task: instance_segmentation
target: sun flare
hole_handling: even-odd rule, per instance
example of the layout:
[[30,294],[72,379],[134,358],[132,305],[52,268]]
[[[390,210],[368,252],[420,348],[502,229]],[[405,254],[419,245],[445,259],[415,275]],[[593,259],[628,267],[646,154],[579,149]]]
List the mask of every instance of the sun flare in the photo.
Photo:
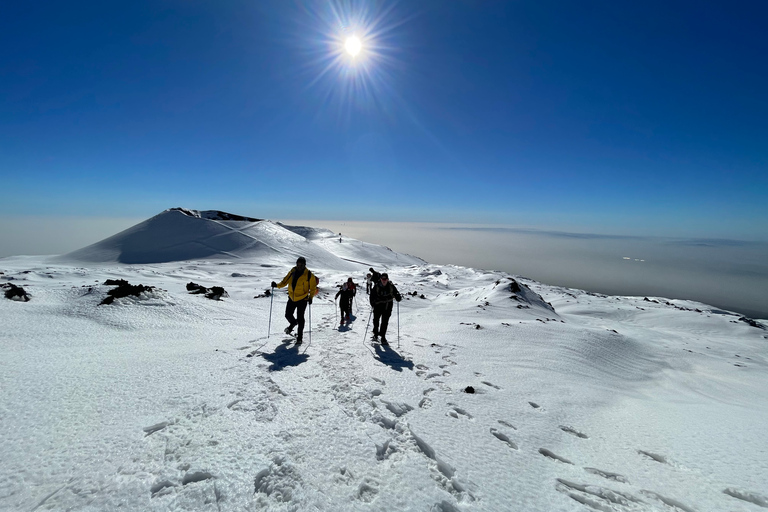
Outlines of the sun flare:
[[359,38],[355,36],[351,36],[346,39],[344,46],[347,53],[353,57],[357,56],[360,52],[362,48],[362,44]]

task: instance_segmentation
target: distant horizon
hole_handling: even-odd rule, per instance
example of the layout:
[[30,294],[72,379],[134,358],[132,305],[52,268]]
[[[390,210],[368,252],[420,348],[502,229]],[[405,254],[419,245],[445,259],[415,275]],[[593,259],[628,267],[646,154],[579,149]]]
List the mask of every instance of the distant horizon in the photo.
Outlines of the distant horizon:
[[[543,283],[581,289],[611,295],[647,295],[694,300],[740,313],[755,318],[768,319],[768,302],[762,290],[768,289],[768,242],[731,239],[602,234],[484,224],[424,222],[376,222],[305,219],[264,219],[285,224],[324,228],[364,242],[385,245],[398,252],[410,254],[436,264],[453,264],[480,269],[499,270],[528,277]],[[68,253],[103,240],[147,219],[79,220],[81,224],[71,219],[42,222],[38,218],[10,233],[6,223],[0,222],[0,258],[23,254],[24,236],[31,246],[50,250],[28,251],[27,255],[54,255]],[[38,236],[52,237],[36,246],[29,236],[39,229]],[[256,216],[250,212],[228,211],[235,214]],[[72,237],[72,232],[83,238]]]

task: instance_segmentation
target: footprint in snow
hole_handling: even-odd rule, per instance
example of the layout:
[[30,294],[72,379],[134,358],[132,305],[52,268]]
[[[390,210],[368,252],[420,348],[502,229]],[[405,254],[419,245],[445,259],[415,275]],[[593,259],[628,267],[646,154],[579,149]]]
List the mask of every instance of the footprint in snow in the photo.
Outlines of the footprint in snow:
[[498,430],[494,428],[490,428],[491,434],[501,441],[504,442],[513,449],[518,450],[517,444],[512,441],[508,436]]
[[660,463],[667,464],[669,463],[667,458],[665,456],[658,454],[642,450],[637,450],[638,453],[647,457],[655,461]]
[[369,503],[375,499],[379,491],[379,482],[373,478],[367,477],[360,483],[356,494],[356,498],[366,503]]
[[689,507],[674,499],[666,497],[652,491],[645,490],[641,490],[640,493],[644,496],[650,498],[655,499],[674,509],[678,509],[684,512],[696,512],[695,510]]
[[449,403],[448,405],[454,406],[447,412],[447,415],[452,417],[458,419],[462,416],[468,419],[473,419],[473,416],[465,410],[459,407],[455,406],[455,404]]
[[727,488],[722,492],[734,498],[754,504],[764,508],[768,508],[768,497],[763,495],[741,489],[731,488]]
[[628,493],[614,490],[590,484],[581,484],[557,478],[556,490],[565,494],[576,501],[593,509],[608,512],[612,512],[616,510],[615,506],[620,506],[622,511],[627,507],[634,508],[643,501]]
[[574,463],[565,458],[553,453],[549,450],[544,448],[539,448],[539,453],[550,459],[568,464],[572,465]]
[[510,423],[503,420],[497,420],[499,424],[500,424],[513,429],[513,430],[517,430],[517,427],[516,427]]
[[531,407],[538,410],[539,409],[543,410],[540,405],[534,402],[528,401],[530,402],[528,402]]
[[481,383],[485,385],[493,388],[498,390],[502,389],[500,387],[491,383],[487,381],[481,381]]
[[589,439],[589,437],[585,434],[569,426],[562,426],[562,424],[559,428],[563,431],[570,434],[583,439]]
[[620,474],[589,467],[584,467],[585,471],[602,477],[606,479],[624,483],[629,483],[629,480],[624,476]]

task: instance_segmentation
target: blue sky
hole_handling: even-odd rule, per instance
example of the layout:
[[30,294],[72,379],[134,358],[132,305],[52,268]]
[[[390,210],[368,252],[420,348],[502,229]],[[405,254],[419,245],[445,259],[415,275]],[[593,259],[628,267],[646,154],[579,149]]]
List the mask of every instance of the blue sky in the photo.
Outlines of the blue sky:
[[[768,5],[764,2],[651,1],[509,2],[484,1],[320,2],[278,0],[209,2],[182,0],[119,2],[16,2],[4,6],[0,26],[0,176],[4,192],[0,212],[6,219],[25,215],[147,217],[172,206],[224,210],[255,217],[350,220],[478,222],[602,233],[768,239],[768,35]],[[364,50],[355,59],[342,53],[344,37],[360,35]]]

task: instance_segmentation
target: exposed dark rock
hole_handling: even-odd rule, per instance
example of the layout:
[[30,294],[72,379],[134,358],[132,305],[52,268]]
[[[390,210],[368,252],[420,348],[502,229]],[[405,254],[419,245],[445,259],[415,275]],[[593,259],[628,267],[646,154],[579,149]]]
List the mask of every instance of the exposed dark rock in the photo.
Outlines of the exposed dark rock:
[[121,279],[117,281],[111,280],[106,280],[105,285],[113,285],[117,284],[117,288],[108,291],[108,296],[98,305],[108,305],[113,303],[116,298],[121,298],[131,296],[139,297],[143,292],[155,290],[155,287],[142,285],[143,284],[133,285],[130,284],[126,281]]
[[193,210],[178,207],[176,208],[170,208],[169,211],[179,211],[187,216],[212,220],[237,221],[258,222],[262,220],[238,215],[216,210],[201,211]]
[[186,286],[187,291],[193,294],[203,294],[208,292],[207,288],[201,285],[197,284],[193,282],[189,282]]
[[221,300],[222,297],[229,297],[228,293],[227,293],[223,287],[217,286],[213,286],[215,287],[210,288],[208,292],[205,294],[206,298],[214,300]]
[[475,391],[474,387],[470,386],[467,386],[464,391],[466,393],[470,394],[474,394],[475,392]]
[[104,285],[109,286],[124,286],[129,284],[126,280],[122,279],[117,280],[111,279],[107,279],[104,283]]
[[753,327],[759,328],[765,330],[766,330],[766,327],[752,319],[745,316],[741,316],[738,320],[744,322]]
[[186,285],[186,289],[193,294],[205,294],[205,297],[214,300],[221,300],[222,297],[229,297],[228,293],[226,292],[224,288],[219,286],[215,286],[211,288],[207,288],[193,282],[191,282]]
[[519,293],[521,290],[520,286],[517,281],[512,278],[508,278],[511,280],[510,287],[510,291],[513,293]]
[[264,293],[254,296],[254,298],[261,298],[270,297],[272,293],[270,289],[265,289]]
[[31,299],[30,298],[26,291],[21,287],[10,283],[6,283],[1,286],[5,291],[4,295],[6,299],[18,301],[27,302]]

